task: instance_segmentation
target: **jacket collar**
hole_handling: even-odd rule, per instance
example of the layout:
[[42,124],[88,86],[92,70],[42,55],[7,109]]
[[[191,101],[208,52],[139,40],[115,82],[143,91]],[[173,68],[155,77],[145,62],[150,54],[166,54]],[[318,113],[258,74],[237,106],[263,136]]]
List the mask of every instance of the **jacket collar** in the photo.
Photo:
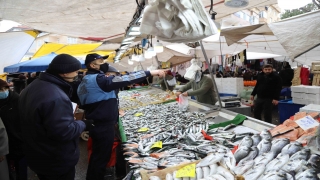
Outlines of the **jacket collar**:
[[67,82],[61,78],[58,77],[52,74],[45,72],[44,72],[40,74],[39,79],[40,80],[46,81],[52,83],[56,85],[62,90],[70,97],[72,96],[72,86]]
[[85,74],[104,74],[102,71],[94,69],[88,69],[87,73]]

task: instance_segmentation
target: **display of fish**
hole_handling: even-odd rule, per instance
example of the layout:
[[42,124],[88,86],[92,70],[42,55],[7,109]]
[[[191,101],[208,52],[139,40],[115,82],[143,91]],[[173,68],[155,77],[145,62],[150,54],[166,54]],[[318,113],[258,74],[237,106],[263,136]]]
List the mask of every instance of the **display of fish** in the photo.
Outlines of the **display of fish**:
[[271,140],[272,139],[272,135],[271,135],[270,131],[269,131],[266,129],[265,129],[261,132],[260,137],[261,135],[262,139]]
[[272,145],[270,151],[274,153],[274,157],[276,157],[282,150],[286,145],[290,143],[289,139],[283,138],[279,139],[276,139],[272,141]]
[[294,142],[289,144],[288,144],[284,147],[283,148],[281,151],[282,156],[283,155],[286,154],[290,154],[288,155],[290,156],[299,151],[302,149],[302,144],[298,142]]
[[253,141],[253,145],[251,146],[258,146],[258,145],[262,139],[262,138],[259,134],[255,134],[252,136],[251,137]]
[[259,148],[259,155],[261,155],[265,153],[269,152],[272,146],[271,140],[263,139],[262,139],[258,145],[257,146],[258,150]]
[[287,154],[285,155],[281,155],[280,153],[280,155],[271,161],[266,165],[266,172],[271,171],[276,171],[282,168],[289,160],[289,155]]

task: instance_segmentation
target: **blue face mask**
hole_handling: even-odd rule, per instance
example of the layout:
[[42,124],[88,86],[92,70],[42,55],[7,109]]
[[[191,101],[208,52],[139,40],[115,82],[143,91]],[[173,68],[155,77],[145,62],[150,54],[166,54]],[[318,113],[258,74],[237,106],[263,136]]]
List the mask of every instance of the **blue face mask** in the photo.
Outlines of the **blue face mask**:
[[0,92],[0,99],[6,99],[8,97],[9,91],[8,90]]

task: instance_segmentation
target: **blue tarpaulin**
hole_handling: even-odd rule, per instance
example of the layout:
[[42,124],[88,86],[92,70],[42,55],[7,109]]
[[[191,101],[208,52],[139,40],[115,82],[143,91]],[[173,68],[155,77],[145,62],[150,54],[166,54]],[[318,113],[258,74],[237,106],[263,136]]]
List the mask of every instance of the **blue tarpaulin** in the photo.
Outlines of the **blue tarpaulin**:
[[[19,72],[37,72],[44,71],[46,70],[53,59],[53,58],[57,56],[57,54],[53,53],[38,58],[36,58],[32,60],[26,61],[12,65],[8,66],[4,68],[4,72],[12,73]],[[82,64],[82,68],[86,68],[84,64],[84,62],[85,61],[79,60],[81,63]]]

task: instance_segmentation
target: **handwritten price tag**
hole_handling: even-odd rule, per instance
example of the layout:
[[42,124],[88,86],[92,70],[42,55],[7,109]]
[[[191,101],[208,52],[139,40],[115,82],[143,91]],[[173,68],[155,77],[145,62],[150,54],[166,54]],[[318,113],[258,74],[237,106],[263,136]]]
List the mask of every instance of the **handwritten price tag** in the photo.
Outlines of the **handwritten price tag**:
[[154,143],[151,148],[162,148],[162,141],[158,141]]
[[141,113],[137,113],[133,115],[136,117],[139,117],[144,115]]
[[195,164],[191,164],[186,166],[185,166],[177,171],[176,176],[176,178],[183,177],[195,177],[196,166]]
[[143,127],[139,129],[138,132],[145,132],[149,130],[149,128],[145,127]]
[[305,117],[295,121],[303,130],[306,130],[314,127],[319,126],[319,122],[318,122],[315,120],[309,115]]

